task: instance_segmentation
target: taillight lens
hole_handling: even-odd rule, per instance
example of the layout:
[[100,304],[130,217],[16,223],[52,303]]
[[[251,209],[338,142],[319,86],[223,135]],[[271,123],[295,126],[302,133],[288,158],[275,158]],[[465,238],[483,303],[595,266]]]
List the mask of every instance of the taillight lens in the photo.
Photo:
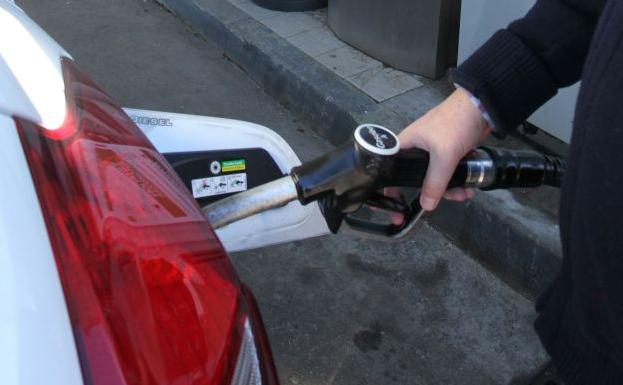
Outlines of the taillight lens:
[[69,61],[63,61],[68,111],[65,123],[58,130],[50,130],[18,118],[16,122],[38,194],[64,290],[85,380],[88,384],[229,384],[237,371],[239,347],[250,352],[248,307],[235,273],[220,243],[194,201],[172,169],[123,111]]

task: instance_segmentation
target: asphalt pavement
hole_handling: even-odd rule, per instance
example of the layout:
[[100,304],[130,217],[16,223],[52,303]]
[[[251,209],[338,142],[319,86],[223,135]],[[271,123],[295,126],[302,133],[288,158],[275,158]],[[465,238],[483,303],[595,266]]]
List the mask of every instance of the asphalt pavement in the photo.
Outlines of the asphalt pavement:
[[[373,384],[409,384],[426,385],[449,384],[520,384],[547,359],[532,329],[534,314],[531,302],[515,292],[473,260],[432,227],[425,225],[419,233],[411,236],[403,243],[389,244],[345,235],[331,236],[241,253],[232,256],[241,276],[254,291],[262,309],[282,383],[295,385],[330,384],[348,385]],[[123,106],[242,119],[266,125],[281,134],[293,147],[302,159],[308,159],[332,147],[294,116],[267,95],[215,46],[196,35],[176,18],[150,0],[16,0],[19,5],[70,52],[80,67],[84,69]]]

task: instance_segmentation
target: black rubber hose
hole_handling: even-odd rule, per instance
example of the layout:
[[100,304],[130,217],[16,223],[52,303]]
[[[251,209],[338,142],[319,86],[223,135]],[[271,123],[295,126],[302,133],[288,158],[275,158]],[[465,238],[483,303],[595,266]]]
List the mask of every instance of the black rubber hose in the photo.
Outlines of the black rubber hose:
[[[464,158],[459,164],[449,183],[448,188],[465,186],[476,187],[484,190],[538,187],[544,185],[560,187],[566,170],[566,161],[560,158],[546,155],[532,151],[499,149],[490,147],[481,147]],[[383,186],[412,187],[421,187],[425,177],[429,162],[429,154],[425,151],[418,149],[402,150],[395,160],[392,173],[383,180]]]
[[521,150],[511,150],[488,147],[480,148],[487,153],[491,158],[495,172],[495,176],[491,184],[479,187],[485,190],[516,188],[524,188],[537,187],[545,185],[560,187],[566,168],[566,161],[558,157],[548,156],[538,152]]

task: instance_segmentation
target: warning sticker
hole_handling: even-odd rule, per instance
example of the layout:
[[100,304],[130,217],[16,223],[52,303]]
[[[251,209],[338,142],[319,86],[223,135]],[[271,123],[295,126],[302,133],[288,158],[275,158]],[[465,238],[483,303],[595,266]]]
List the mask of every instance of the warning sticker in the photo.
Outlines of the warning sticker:
[[200,198],[213,196],[243,191],[247,190],[247,177],[246,173],[241,173],[237,174],[231,174],[191,180],[193,197],[196,198]]
[[234,160],[230,160],[222,161],[221,164],[221,168],[222,172],[226,173],[227,172],[240,171],[244,171],[246,168],[246,163],[245,159],[236,159]]

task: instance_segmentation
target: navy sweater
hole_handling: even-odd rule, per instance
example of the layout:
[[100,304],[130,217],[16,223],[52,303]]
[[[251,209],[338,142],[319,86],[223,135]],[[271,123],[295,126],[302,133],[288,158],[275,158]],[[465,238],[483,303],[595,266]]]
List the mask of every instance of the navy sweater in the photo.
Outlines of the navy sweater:
[[451,80],[470,91],[481,100],[502,134],[513,129],[563,87],[582,81],[574,119],[568,172],[561,192],[560,226],[564,257],[560,273],[552,286],[537,302],[538,319],[535,324],[537,332],[564,380],[571,385],[623,384],[623,0],[540,0],[525,17],[512,23],[508,28],[497,32],[487,43],[453,72]]

